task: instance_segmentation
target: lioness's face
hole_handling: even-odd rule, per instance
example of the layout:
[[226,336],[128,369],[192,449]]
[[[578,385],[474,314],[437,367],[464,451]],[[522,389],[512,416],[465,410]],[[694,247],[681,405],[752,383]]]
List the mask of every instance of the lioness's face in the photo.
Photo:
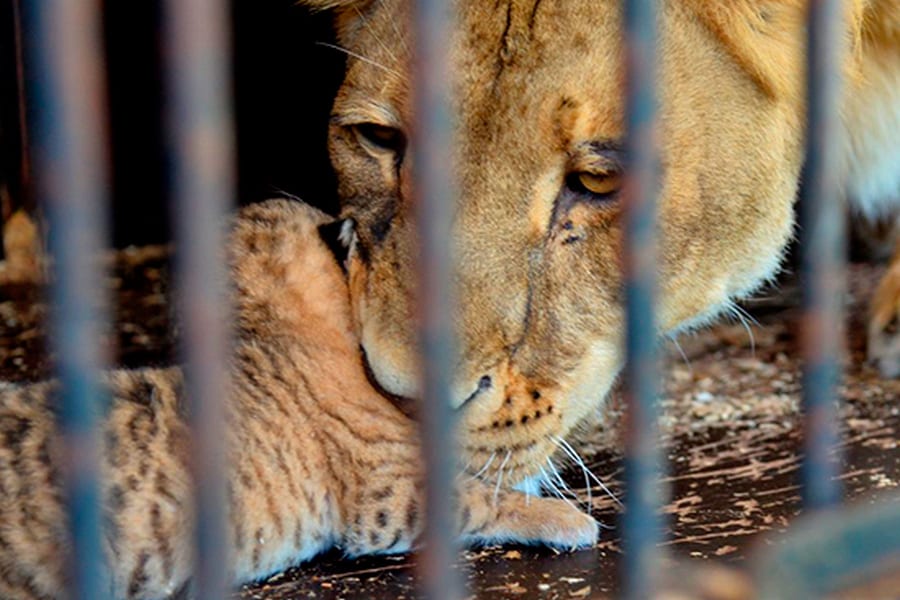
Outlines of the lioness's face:
[[[622,364],[623,296],[620,263],[624,69],[617,0],[518,1],[458,0],[454,42],[456,165],[460,193],[454,232],[457,265],[459,358],[453,398],[461,416],[463,461],[478,466],[494,455],[506,459],[507,483],[534,474],[560,437],[602,403]],[[662,2],[660,55],[661,125],[659,324],[666,333],[714,315],[773,273],[791,230],[793,201],[800,166],[801,110],[796,91],[786,89],[783,81],[801,80],[801,31],[791,2],[759,2],[760,10],[723,16],[721,21],[698,15],[700,0]],[[352,220],[349,263],[352,300],[362,342],[372,373],[387,391],[416,398],[418,374],[414,294],[416,241],[412,216],[410,130],[412,123],[408,1],[345,2],[337,11],[340,43],[349,50],[347,77],[334,104],[330,143],[345,217]],[[772,66],[752,62],[775,52],[779,81],[767,81]]]

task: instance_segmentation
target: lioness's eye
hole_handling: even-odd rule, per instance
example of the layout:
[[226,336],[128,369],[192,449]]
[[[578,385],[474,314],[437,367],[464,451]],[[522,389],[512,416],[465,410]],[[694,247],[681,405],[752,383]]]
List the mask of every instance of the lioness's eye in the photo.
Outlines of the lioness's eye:
[[578,172],[570,174],[567,179],[567,186],[574,192],[585,195],[589,195],[600,200],[606,200],[610,199],[621,189],[622,177],[621,172],[615,171],[601,173],[583,172]]
[[399,154],[403,152],[405,144],[405,137],[399,129],[392,127],[374,123],[361,123],[352,126],[353,130],[362,143],[366,144],[375,149],[388,151]]

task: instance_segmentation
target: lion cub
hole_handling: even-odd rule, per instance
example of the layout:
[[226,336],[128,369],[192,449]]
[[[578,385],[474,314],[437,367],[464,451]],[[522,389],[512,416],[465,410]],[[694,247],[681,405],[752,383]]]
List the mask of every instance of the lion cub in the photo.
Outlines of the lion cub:
[[[406,551],[413,547],[422,528],[422,475],[416,425],[367,383],[351,321],[346,282],[336,261],[318,235],[317,229],[328,217],[301,203],[277,200],[244,209],[235,222],[229,245],[236,309],[236,342],[231,364],[231,392],[227,405],[230,567],[234,584],[254,580],[307,559],[336,544],[351,555]],[[104,419],[103,472],[104,541],[115,597],[158,598],[174,594],[189,582],[192,535],[190,484],[188,472],[189,434],[184,417],[182,374],[179,368],[111,372],[104,379],[113,399]],[[63,564],[68,543],[60,492],[59,451],[55,444],[54,397],[58,388],[53,382],[0,390],[0,598],[57,598],[66,592]],[[459,533],[472,542],[513,541],[573,547],[589,545],[597,538],[596,522],[561,500],[533,498],[477,480],[459,478]]]

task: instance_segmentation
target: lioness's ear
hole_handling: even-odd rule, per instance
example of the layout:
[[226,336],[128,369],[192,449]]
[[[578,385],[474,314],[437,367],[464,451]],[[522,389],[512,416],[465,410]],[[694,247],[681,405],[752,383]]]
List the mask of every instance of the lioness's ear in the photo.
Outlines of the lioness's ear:
[[[802,96],[805,68],[807,0],[688,0],[696,13],[738,63],[768,95],[774,98],[792,97],[796,100]],[[861,7],[865,0],[851,0],[844,3],[847,31],[850,42],[845,46],[849,51],[857,34]]]

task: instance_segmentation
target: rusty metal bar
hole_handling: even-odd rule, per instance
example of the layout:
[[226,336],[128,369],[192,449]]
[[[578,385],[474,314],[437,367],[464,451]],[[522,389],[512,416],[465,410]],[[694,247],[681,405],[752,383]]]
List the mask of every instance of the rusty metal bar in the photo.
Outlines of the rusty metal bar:
[[803,373],[803,407],[805,414],[805,457],[802,471],[804,500],[807,507],[815,509],[835,505],[841,498],[841,486],[838,479],[838,460],[829,454],[836,448],[837,388],[843,344],[842,311],[845,281],[844,267],[846,238],[844,200],[839,192],[835,162],[840,145],[837,139],[840,130],[839,113],[840,63],[842,44],[842,9],[840,0],[811,0],[809,7],[807,74],[808,113],[807,122],[806,156],[800,202],[800,240],[804,319],[802,333],[802,346],[805,362]]
[[649,598],[653,588],[653,573],[658,571],[657,550],[660,522],[658,515],[660,499],[657,399],[658,376],[656,319],[654,314],[656,277],[656,196],[657,192],[656,97],[656,0],[623,0],[626,68],[627,171],[623,190],[625,233],[623,243],[623,264],[627,302],[626,319],[626,402],[627,410],[625,472],[627,495],[623,537],[624,548],[623,575],[624,591],[629,598]]
[[104,89],[99,0],[31,0],[24,5],[33,114],[31,121],[37,197],[45,209],[49,227],[49,249],[53,261],[52,304],[50,323],[52,350],[61,387],[59,402],[58,424],[64,447],[62,468],[67,512],[72,543],[69,558],[71,599],[94,600],[109,596],[101,537],[101,486],[99,480],[99,445],[97,425],[104,402],[98,374],[104,360],[101,341],[103,304],[100,252],[106,240],[107,168]]
[[27,211],[33,211],[33,198],[31,180],[31,171],[28,126],[26,103],[24,64],[24,47],[23,40],[21,0],[12,0],[12,14],[14,34],[14,46],[16,70],[16,90],[17,98],[19,143],[20,147],[19,182],[20,204]]
[[411,146],[414,158],[414,191],[420,249],[418,298],[421,321],[420,340],[423,362],[421,437],[427,478],[425,548],[421,564],[424,592],[432,600],[460,598],[461,587],[451,568],[456,556],[452,485],[454,464],[453,415],[450,395],[452,387],[454,356],[453,322],[454,298],[452,271],[451,231],[456,195],[452,164],[453,129],[450,102],[451,68],[449,58],[450,29],[453,19],[450,2],[443,0],[420,0],[414,4],[415,42],[416,57],[414,67],[416,117]]
[[165,5],[165,27],[167,43],[167,120],[172,188],[172,212],[178,250],[177,281],[183,318],[183,356],[193,438],[192,464],[196,509],[196,545],[194,586],[199,599],[219,599],[225,596],[229,585],[225,508],[226,488],[224,433],[224,402],[228,389],[226,363],[229,350],[229,315],[223,249],[225,216],[234,201],[234,148],[231,99],[229,3],[224,0],[168,0]]

